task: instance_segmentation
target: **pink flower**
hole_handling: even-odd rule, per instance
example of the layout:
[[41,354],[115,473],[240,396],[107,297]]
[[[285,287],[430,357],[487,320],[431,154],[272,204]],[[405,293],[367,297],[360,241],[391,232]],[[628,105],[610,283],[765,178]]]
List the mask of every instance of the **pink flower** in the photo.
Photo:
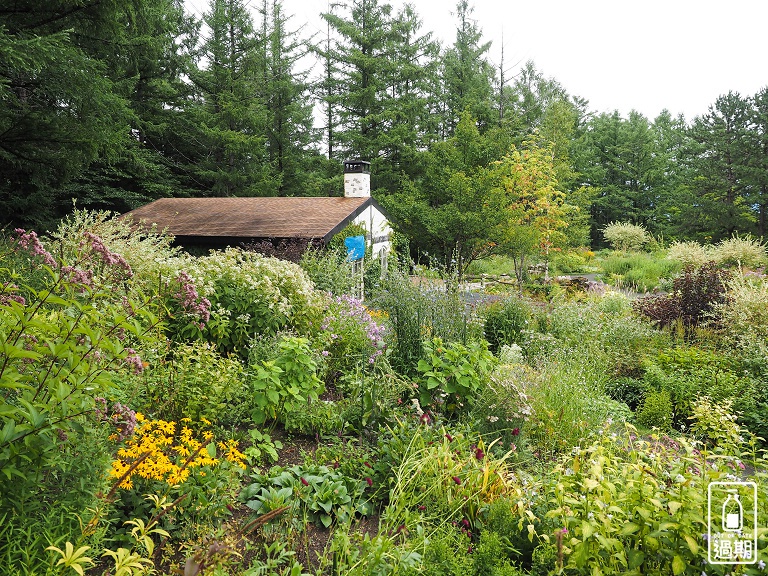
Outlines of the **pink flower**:
[[477,448],[475,452],[475,456],[477,460],[481,460],[483,459],[485,455],[483,451],[479,448]]
[[33,256],[41,256],[45,264],[51,267],[56,267],[57,263],[53,257],[43,246],[35,231],[26,232],[24,229],[18,228],[13,231],[19,236],[16,239],[17,244],[22,248],[31,252]]
[[144,365],[140,357],[136,351],[131,348],[126,348],[127,355],[124,360],[129,366],[133,367],[134,372],[138,374],[142,373],[144,369]]

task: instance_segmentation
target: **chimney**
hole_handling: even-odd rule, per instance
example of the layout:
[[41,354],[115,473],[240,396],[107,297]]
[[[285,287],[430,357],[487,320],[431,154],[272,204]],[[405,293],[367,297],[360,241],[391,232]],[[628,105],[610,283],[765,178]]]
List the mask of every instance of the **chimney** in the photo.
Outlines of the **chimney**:
[[370,184],[370,162],[359,160],[348,160],[344,162],[344,197],[370,197],[371,193]]

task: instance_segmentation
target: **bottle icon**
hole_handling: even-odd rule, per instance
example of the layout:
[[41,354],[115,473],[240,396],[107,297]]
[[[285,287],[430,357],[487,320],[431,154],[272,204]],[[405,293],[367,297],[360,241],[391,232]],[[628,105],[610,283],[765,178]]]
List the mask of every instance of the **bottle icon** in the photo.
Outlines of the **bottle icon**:
[[739,493],[735,490],[728,490],[728,495],[722,507],[722,529],[726,532],[740,532],[743,528],[743,509],[742,504],[739,499]]

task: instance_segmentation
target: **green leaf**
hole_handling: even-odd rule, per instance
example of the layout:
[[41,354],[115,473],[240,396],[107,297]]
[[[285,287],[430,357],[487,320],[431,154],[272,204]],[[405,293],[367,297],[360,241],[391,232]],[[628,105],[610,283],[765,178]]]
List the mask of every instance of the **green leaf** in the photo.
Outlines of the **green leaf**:
[[645,556],[644,552],[633,548],[627,550],[628,563],[628,567],[631,571],[639,567],[644,562]]
[[211,458],[215,458],[216,456],[216,446],[214,442],[210,442],[206,447],[207,452],[208,454]]
[[585,540],[592,536],[594,532],[594,528],[593,527],[588,521],[584,520],[581,526],[583,535],[583,539]]
[[685,563],[681,556],[677,555],[673,558],[672,565],[673,574],[676,575],[682,574],[685,570]]
[[627,536],[632,534],[637,531],[640,527],[637,523],[625,523],[620,532],[620,536]]
[[697,542],[694,538],[689,535],[686,534],[683,536],[687,543],[689,548],[694,555],[698,554],[699,546]]

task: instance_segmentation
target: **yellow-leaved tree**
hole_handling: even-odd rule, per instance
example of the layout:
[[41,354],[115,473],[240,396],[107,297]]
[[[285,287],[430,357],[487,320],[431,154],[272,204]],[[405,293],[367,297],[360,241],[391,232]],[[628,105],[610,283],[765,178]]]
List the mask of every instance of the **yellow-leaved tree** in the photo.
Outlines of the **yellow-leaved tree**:
[[564,231],[568,225],[568,216],[577,209],[566,203],[566,194],[558,188],[553,147],[552,143],[539,144],[527,139],[521,150],[513,146],[510,152],[492,166],[499,186],[503,189],[505,198],[505,217],[497,227],[498,244],[513,258],[516,277],[521,292],[525,275],[527,258],[538,250],[543,257],[545,262],[545,279],[548,279],[548,265],[551,251],[563,245],[567,239]]

